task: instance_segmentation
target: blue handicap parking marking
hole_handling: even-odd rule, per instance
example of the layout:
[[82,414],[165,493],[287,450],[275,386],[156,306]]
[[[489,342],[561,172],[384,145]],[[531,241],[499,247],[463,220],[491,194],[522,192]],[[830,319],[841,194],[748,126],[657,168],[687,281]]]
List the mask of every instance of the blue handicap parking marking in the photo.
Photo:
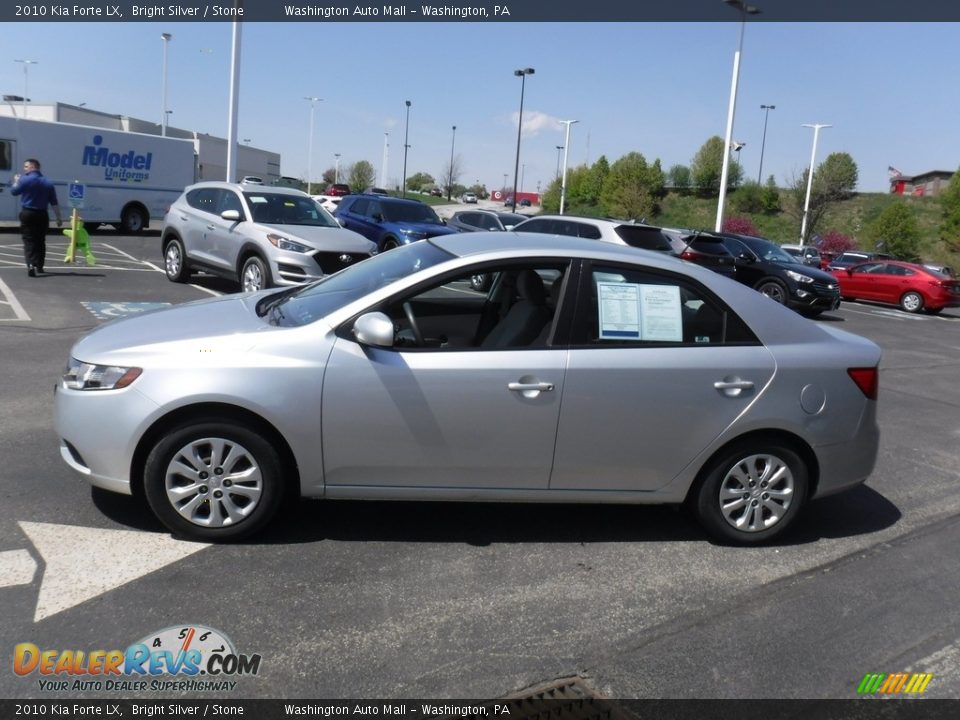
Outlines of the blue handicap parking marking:
[[69,185],[69,198],[71,199],[80,200],[84,199],[85,191],[85,187],[83,184],[71,183]]
[[159,302],[91,302],[84,301],[80,303],[98,319],[103,320],[109,320],[158,309],[169,307],[173,303]]

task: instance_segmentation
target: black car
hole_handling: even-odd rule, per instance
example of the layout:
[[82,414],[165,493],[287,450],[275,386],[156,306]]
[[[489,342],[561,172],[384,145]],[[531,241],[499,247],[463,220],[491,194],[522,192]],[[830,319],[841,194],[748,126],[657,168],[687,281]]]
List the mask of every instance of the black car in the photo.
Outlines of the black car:
[[662,232],[669,242],[671,246],[673,254],[683,259],[703,266],[727,277],[734,278],[736,271],[735,256],[728,251],[721,237],[707,232],[663,228]]
[[778,302],[811,317],[816,316],[824,311],[837,309],[840,304],[840,291],[837,279],[829,273],[803,264],[776,244],[764,238],[734,234],[720,234],[726,247],[736,259],[736,279]]
[[528,216],[516,213],[480,210],[458,211],[446,221],[447,226],[461,232],[492,231],[504,231],[512,229],[516,225],[528,219]]

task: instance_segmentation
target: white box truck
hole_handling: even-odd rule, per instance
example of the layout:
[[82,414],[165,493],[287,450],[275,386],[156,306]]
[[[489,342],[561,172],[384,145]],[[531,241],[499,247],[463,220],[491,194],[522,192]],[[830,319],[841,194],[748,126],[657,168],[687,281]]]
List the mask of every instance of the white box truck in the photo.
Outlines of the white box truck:
[[196,165],[194,141],[61,123],[0,117],[0,222],[18,221],[19,198],[11,195],[10,190],[14,174],[21,173],[24,160],[34,157],[40,161],[42,173],[54,183],[65,221],[70,213],[69,185],[77,181],[84,186],[84,195],[79,213],[88,226],[109,223],[125,234],[139,233],[149,225],[151,219],[161,220],[169,207],[187,185],[195,181]]

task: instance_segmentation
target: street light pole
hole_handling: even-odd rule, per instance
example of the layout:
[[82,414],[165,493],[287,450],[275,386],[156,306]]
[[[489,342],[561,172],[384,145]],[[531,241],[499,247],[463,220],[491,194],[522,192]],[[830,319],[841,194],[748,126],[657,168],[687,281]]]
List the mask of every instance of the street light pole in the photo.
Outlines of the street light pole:
[[167,125],[168,121],[168,94],[167,90],[168,84],[168,48],[169,42],[172,38],[172,34],[165,32],[161,34],[163,51],[162,56],[162,112],[161,135],[166,136]]
[[799,245],[803,247],[805,238],[808,218],[808,212],[812,188],[812,182],[818,137],[820,129],[832,127],[832,124],[803,124],[803,127],[814,128],[814,134],[810,165],[808,171],[808,179],[802,222]]
[[722,229],[730,156],[739,75],[739,71],[746,17],[749,14],[758,14],[761,10],[748,4],[742,0],[724,0],[725,3],[740,11],[741,18],[738,45],[734,58],[726,131],[719,192],[718,206],[715,227],[715,231],[720,232]]
[[307,169],[307,192],[309,195],[311,191],[312,177],[313,141],[314,133],[314,114],[316,103],[322,99],[314,96],[305,96],[304,99],[310,102],[310,114],[308,144]]
[[566,120],[560,122],[566,125],[566,129],[564,150],[563,169],[561,187],[561,194],[559,212],[560,215],[564,214],[566,187],[568,153],[570,142],[570,131],[571,125],[580,121],[576,120]]
[[389,132],[384,132],[384,141],[383,158],[381,172],[381,178],[380,183],[381,187],[386,188],[387,184],[387,175],[388,153],[389,144],[388,143]]
[[561,152],[564,148],[564,146],[556,146],[557,154],[557,163],[555,176],[557,180],[560,178],[560,170]]
[[522,129],[522,119],[525,83],[525,79],[527,75],[531,75],[535,73],[534,68],[519,69],[514,71],[514,75],[521,77],[521,88],[520,107],[518,121],[518,130],[516,154],[514,178],[514,184],[512,200],[512,211],[516,212],[517,196],[517,184],[519,167],[520,145]]
[[29,99],[28,82],[28,73],[29,65],[34,64],[38,64],[38,61],[26,59],[16,59],[15,62],[23,64],[24,74],[24,95],[22,99],[22,107],[24,119],[27,117],[27,109],[26,105]]
[[760,161],[758,173],[758,184],[762,183],[762,172],[763,160],[765,145],[765,141],[769,111],[775,109],[775,105],[765,105],[761,104],[761,109],[765,111],[765,116],[760,157]]
[[503,188],[503,192],[505,195],[507,183],[508,173],[503,173],[503,177],[504,177],[502,188]]
[[335,153],[335,183],[339,183],[339,170],[341,153]]
[[405,100],[406,110],[405,138],[404,147],[404,156],[402,190],[402,197],[406,198],[406,184],[407,162],[407,157],[409,146],[408,138],[409,140],[409,118],[411,101]]
[[450,162],[450,169],[448,178],[447,195],[448,203],[451,199],[453,179],[453,170],[454,150],[456,126],[455,125],[451,127],[453,132],[452,136]]

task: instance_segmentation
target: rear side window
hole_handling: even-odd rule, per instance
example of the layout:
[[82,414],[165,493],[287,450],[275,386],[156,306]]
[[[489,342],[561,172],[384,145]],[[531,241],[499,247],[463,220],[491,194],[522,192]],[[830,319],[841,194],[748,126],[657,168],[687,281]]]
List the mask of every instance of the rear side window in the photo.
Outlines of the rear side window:
[[0,171],[9,171],[12,167],[12,161],[11,142],[0,140]]
[[358,198],[348,205],[344,201],[341,206],[345,207],[345,211],[351,213],[361,215],[365,215],[369,204],[369,200],[362,198]]
[[219,188],[200,188],[188,192],[186,198],[188,204],[193,208],[202,212],[213,214],[217,214],[217,210],[221,192]]
[[615,232],[627,245],[641,249],[670,252],[672,247],[669,241],[658,228],[643,227],[626,225],[616,226]]
[[711,346],[731,344],[755,344],[759,341],[742,320],[708,290],[686,278],[635,267],[597,264],[592,266],[584,278],[590,287],[580,289],[590,298],[579,306],[574,343],[583,346],[659,346],[668,345]]

